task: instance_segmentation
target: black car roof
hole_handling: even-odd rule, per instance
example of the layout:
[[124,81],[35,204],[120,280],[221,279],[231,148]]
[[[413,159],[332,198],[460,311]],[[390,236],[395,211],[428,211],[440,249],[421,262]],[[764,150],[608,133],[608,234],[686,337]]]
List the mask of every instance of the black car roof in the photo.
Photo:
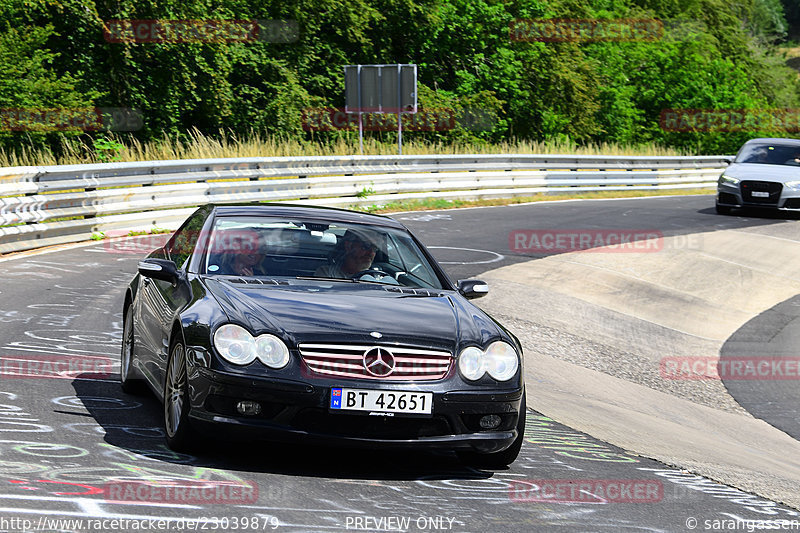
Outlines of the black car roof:
[[391,218],[385,216],[328,207],[314,207],[280,203],[256,204],[214,204],[210,205],[216,216],[273,216],[302,218],[330,222],[356,223],[377,225],[405,229],[403,225]]

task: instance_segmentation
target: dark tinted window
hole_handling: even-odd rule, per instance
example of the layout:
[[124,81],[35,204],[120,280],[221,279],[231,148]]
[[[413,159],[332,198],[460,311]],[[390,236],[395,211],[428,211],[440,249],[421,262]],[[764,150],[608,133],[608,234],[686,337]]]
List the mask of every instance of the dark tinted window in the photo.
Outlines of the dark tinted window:
[[168,258],[177,264],[179,268],[183,268],[189,258],[194,250],[201,233],[202,228],[206,218],[207,212],[205,210],[193,215],[173,236],[168,243],[167,248],[167,254]]
[[742,148],[735,161],[737,163],[746,163],[800,166],[800,144],[762,143],[754,143],[746,145]]

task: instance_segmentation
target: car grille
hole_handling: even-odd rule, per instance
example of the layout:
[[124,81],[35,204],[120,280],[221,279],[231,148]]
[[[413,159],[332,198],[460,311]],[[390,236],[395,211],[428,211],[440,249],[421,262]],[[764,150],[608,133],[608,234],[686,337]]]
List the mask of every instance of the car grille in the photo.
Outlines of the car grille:
[[[777,204],[780,198],[782,188],[782,184],[774,182],[758,181],[741,181],[741,188],[743,201],[748,203],[767,204]],[[768,193],[768,196],[759,196],[758,193]]]
[[[324,375],[359,379],[400,380],[439,380],[448,374],[452,361],[452,356],[449,352],[429,350],[420,348],[406,348],[391,346],[342,345],[334,344],[300,344],[299,349],[303,360],[312,372]],[[376,376],[367,371],[364,361],[365,354],[375,348],[379,348],[385,352],[389,352],[394,360],[394,370],[386,375]]]

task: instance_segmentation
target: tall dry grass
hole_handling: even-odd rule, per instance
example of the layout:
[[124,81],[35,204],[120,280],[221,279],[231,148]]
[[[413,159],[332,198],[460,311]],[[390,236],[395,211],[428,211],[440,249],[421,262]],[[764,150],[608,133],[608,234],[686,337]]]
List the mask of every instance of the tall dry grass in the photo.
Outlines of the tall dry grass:
[[[322,141],[304,141],[274,137],[253,132],[243,136],[222,131],[213,136],[194,130],[180,139],[166,135],[160,139],[142,142],[135,138],[110,135],[105,137],[125,145],[114,160],[123,162],[136,161],[221,158],[335,155],[350,155],[360,153],[357,135]],[[538,141],[515,140],[495,144],[460,142],[451,143],[406,139],[403,144],[403,153],[411,155],[472,154],[509,154],[513,153],[544,154],[629,155],[661,156],[668,155],[690,155],[681,150],[653,145],[632,146],[607,143],[580,145],[571,141]],[[46,149],[26,148],[15,151],[0,150],[0,167],[38,165],[75,164],[101,162],[92,145],[81,139],[62,137],[60,149],[54,153]],[[397,153],[396,142],[388,142],[369,136],[364,139],[364,155],[392,155]]]

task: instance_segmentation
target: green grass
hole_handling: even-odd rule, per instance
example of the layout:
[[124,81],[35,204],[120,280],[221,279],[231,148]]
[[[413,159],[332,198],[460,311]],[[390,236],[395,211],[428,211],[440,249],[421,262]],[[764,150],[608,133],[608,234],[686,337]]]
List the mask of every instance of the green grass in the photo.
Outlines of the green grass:
[[[128,136],[111,135],[107,138],[124,146],[114,157],[116,161],[128,162],[135,161],[255,157],[349,155],[358,154],[359,148],[357,134],[348,138],[340,137],[329,142],[289,140],[253,133],[243,138],[221,131],[215,136],[205,135],[198,131],[193,131],[183,140],[166,136],[159,140],[144,142]],[[517,140],[493,144],[483,143],[447,143],[409,139],[404,142],[403,153],[410,155],[477,154],[556,154],[601,155],[643,155],[648,156],[691,155],[685,151],[654,145],[622,145],[606,143],[582,145],[569,141],[555,141],[541,142]],[[58,155],[49,150],[24,148],[16,151],[0,150],[0,167],[40,165],[96,163],[108,158],[108,154],[98,154],[94,145],[78,138],[62,137]],[[367,136],[364,141],[364,155],[393,155],[397,153],[397,144]]]
[[532,196],[478,200],[454,200],[440,199],[402,200],[381,205],[363,206],[352,206],[351,209],[380,214],[407,211],[418,211],[470,207],[508,205],[546,201],[581,199],[599,199],[622,198],[645,197],[671,195],[671,196],[684,195],[715,194],[715,188],[707,188],[703,189],[682,189],[642,191],[597,191],[568,194],[540,194]]

